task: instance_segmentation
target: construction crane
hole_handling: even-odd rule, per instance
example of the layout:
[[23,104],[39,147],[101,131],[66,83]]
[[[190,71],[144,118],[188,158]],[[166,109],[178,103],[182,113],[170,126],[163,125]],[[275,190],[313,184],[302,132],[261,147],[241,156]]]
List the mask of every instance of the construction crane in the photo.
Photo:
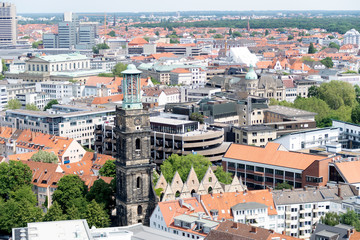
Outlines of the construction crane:
[[106,13],[102,14],[88,14],[84,13],[82,14],[76,14],[79,16],[86,16],[84,17],[89,16],[104,16],[104,26],[105,34],[106,36],[107,30],[107,15]]

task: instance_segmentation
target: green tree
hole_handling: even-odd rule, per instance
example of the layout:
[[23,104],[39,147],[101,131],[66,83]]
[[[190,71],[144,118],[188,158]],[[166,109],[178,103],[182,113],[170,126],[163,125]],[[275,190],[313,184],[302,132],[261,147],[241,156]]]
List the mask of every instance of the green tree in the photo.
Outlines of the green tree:
[[212,37],[216,39],[217,39],[225,37],[221,34],[216,34]]
[[85,202],[84,197],[87,193],[87,187],[83,181],[76,175],[66,175],[62,177],[58,183],[58,188],[54,191],[53,196],[53,201],[57,201],[61,207],[64,211],[74,205],[77,207],[81,207],[82,203],[82,201]]
[[177,44],[181,42],[177,39],[173,38],[170,39],[170,40],[171,45],[172,44]]
[[331,35],[329,35],[328,38],[330,39],[334,39],[335,37]]
[[[176,172],[177,171],[184,182],[185,182],[187,178],[190,171],[191,167],[193,167],[197,176],[200,181],[202,180],[205,174],[208,169],[212,164],[208,159],[201,155],[195,154],[189,154],[185,156],[180,156],[176,154],[172,154],[169,158],[164,161],[160,168],[167,182],[171,182]],[[221,182],[225,183],[229,182],[228,177],[231,175],[223,173],[223,168],[218,168],[215,174],[221,178],[217,179]]]
[[294,107],[300,109],[308,111],[317,113],[318,114],[314,117],[318,125],[321,121],[329,116],[330,108],[325,101],[322,100],[318,98],[312,97],[308,98],[297,98],[294,102]]
[[294,36],[293,35],[289,35],[288,38],[288,40],[293,40],[294,38]]
[[351,119],[353,123],[359,124],[360,122],[360,105],[358,105],[352,109],[351,115]]
[[349,83],[341,81],[329,81],[331,82],[321,84],[319,88],[319,98],[323,100],[328,104],[330,108],[335,110],[344,105],[352,107],[356,104],[356,95],[354,87]]
[[285,181],[286,182],[281,183],[277,183],[275,188],[276,190],[287,189],[291,189],[292,187],[289,183]]
[[15,110],[16,109],[20,109],[22,105],[21,104],[19,100],[17,99],[10,99],[5,107],[7,109]]
[[98,45],[94,46],[92,50],[93,50],[93,53],[98,54],[99,54],[99,50],[104,49],[108,49],[110,48],[106,43],[102,43],[100,44],[96,44]]
[[111,31],[106,35],[112,36],[110,37],[115,37],[116,35],[115,31],[111,30],[113,31]]
[[57,100],[55,99],[51,100],[50,100],[44,108],[44,112],[45,111],[52,108],[53,105],[59,104]]
[[157,36],[161,35],[160,34],[159,31],[156,31],[155,34]]
[[0,216],[0,230],[9,233],[11,232],[12,228],[20,227],[24,227],[30,222],[36,222],[41,221],[43,217],[42,210],[36,206],[36,198],[35,194],[31,191],[31,186],[22,186],[16,191],[11,193],[11,198],[5,202],[0,199],[0,209],[1,207]]
[[5,198],[3,199],[8,199],[10,193],[15,191],[24,186],[28,186],[31,184],[32,176],[32,172],[28,166],[19,161],[9,161],[9,163],[4,162],[0,164],[0,197]]
[[225,184],[231,184],[232,180],[232,174],[228,172],[226,172],[224,171],[222,166],[218,166],[214,172],[214,173],[216,176],[219,182],[221,182]]
[[36,162],[51,163],[58,163],[59,161],[59,159],[57,155],[52,152],[48,152],[40,150],[38,152],[33,155],[32,154],[31,160]]
[[356,84],[354,87],[355,91],[356,97],[357,102],[360,103],[360,89],[359,85]]
[[315,48],[313,44],[314,43],[310,43],[310,45],[308,51],[309,54],[313,54],[316,53],[317,50]]
[[352,210],[348,210],[347,212],[340,215],[340,222],[343,224],[349,225],[354,227],[357,231],[360,231],[360,223],[359,216],[356,212]]
[[228,35],[232,36],[233,34],[233,32],[231,28],[230,27],[228,34]]
[[67,209],[66,214],[66,220],[74,220],[81,219],[85,217],[85,213],[81,213],[77,207],[74,204],[72,205]]
[[125,29],[126,32],[128,32],[128,26],[126,26]]
[[121,72],[127,69],[127,64],[119,63],[117,63],[112,70],[112,73],[116,76],[121,77],[123,76]]
[[340,223],[340,217],[337,213],[333,212],[330,212],[326,213],[326,215],[321,217],[321,222],[326,225],[333,226],[334,226]]
[[110,224],[110,220],[109,216],[103,208],[94,200],[92,200],[87,206],[85,217],[88,223],[89,227],[96,226],[94,227],[101,228],[108,227]]
[[57,221],[66,220],[67,218],[67,217],[63,212],[60,205],[55,201],[54,201],[44,217],[43,221]]
[[269,31],[270,30],[266,29],[265,34],[265,36],[269,35]]
[[26,104],[25,107],[26,110],[35,111],[40,111],[40,110],[36,105],[32,103],[33,104]]
[[32,48],[33,48],[37,49],[39,46],[40,45],[44,44],[43,43],[43,42],[41,39],[40,41],[34,42],[32,44]]
[[216,30],[214,29],[210,29],[207,33],[211,34],[212,33],[216,33]]
[[116,175],[116,170],[115,161],[113,160],[109,160],[107,161],[106,161],[104,165],[103,165],[99,171],[99,174],[102,176],[111,177],[115,177]]
[[6,73],[4,72],[8,71],[8,68],[6,64],[4,59],[1,59],[2,63],[2,73]]
[[322,59],[320,62],[328,68],[332,68],[334,64],[331,58],[329,57],[325,57],[327,58]]
[[143,37],[144,40],[148,42],[150,41],[150,38],[148,37]]
[[330,48],[335,48],[339,50],[340,48],[341,47],[337,44],[333,42],[330,42],[329,47]]
[[99,179],[94,182],[94,183],[87,195],[87,200],[90,201],[94,200],[98,203],[102,205],[102,207],[108,211],[109,212],[114,208],[115,204],[114,197],[114,193],[112,188],[110,184],[106,183],[103,179]]
[[308,98],[313,97],[319,97],[319,87],[314,85],[315,86],[311,86],[308,90]]
[[190,119],[194,121],[198,121],[201,125],[202,124],[204,123],[204,116],[199,113],[195,112],[190,115]]
[[234,31],[232,35],[234,36],[232,37],[242,37],[242,34],[240,32],[236,31],[235,32]]

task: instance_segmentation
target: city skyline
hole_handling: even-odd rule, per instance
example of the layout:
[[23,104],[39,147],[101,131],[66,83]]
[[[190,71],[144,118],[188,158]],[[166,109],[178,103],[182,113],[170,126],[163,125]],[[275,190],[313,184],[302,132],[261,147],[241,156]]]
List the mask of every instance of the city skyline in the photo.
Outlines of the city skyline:
[[25,0],[13,0],[9,2],[17,4],[18,13],[59,13],[68,11],[77,12],[155,12],[190,11],[239,11],[280,10],[338,10],[360,10],[360,5],[357,0],[343,0],[340,6],[339,1],[328,1],[322,0],[318,1],[304,0],[301,5],[294,4],[288,1],[282,0],[267,1],[263,0],[257,0],[254,2],[240,2],[232,0],[225,0],[221,2],[221,4],[213,0],[208,1],[202,0],[197,1],[185,0],[177,2],[171,2],[163,0],[156,0],[151,2],[144,0],[138,0],[136,4],[128,4],[130,5],[119,4],[114,0],[103,0],[101,6],[93,0],[93,3],[83,0],[72,1],[68,0],[58,1],[51,1],[51,5],[48,0],[35,0],[31,1]]

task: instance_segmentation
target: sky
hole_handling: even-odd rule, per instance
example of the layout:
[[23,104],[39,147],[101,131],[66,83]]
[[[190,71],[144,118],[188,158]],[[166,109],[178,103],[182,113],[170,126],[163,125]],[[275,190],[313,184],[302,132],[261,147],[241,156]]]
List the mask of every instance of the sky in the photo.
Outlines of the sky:
[[360,10],[360,0],[302,0],[298,1],[294,0],[134,0],[136,1],[128,0],[0,0],[10,2],[16,4],[18,13],[60,13],[68,11],[75,12],[152,12],[175,11],[196,11],[207,10],[218,11],[229,10],[236,11],[259,10]]

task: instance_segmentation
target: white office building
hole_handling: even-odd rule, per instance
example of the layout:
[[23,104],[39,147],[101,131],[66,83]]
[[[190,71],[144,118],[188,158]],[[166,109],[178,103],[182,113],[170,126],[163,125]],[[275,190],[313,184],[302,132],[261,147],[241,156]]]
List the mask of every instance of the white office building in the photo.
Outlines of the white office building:
[[3,45],[16,45],[17,35],[17,24],[16,11],[16,7],[13,3],[0,2],[0,46]]
[[357,30],[353,29],[352,29],[348,31],[347,31],[344,36],[343,45],[350,44],[355,44],[359,46],[360,44],[360,34]]
[[285,135],[272,141],[280,144],[290,151],[296,151],[306,148],[304,149],[310,148],[324,146],[331,143],[337,143],[339,139],[340,129],[336,127],[331,127],[329,128],[315,129],[307,131],[296,132]]

